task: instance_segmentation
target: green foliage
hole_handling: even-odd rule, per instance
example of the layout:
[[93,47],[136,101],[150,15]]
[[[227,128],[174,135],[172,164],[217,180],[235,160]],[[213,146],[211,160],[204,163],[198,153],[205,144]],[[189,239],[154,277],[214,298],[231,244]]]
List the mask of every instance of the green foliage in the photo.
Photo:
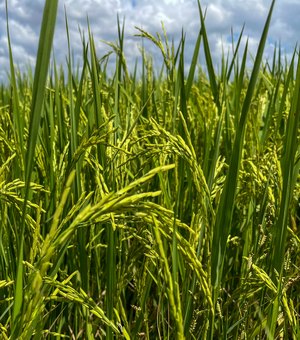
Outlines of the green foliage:
[[[300,281],[299,155],[300,73],[299,53],[296,49],[290,65],[282,65],[280,49],[276,49],[271,63],[261,61],[274,1],[271,7],[253,68],[247,71],[248,50],[240,51],[241,33],[231,58],[223,56],[220,75],[216,74],[211,57],[209,41],[200,4],[199,11],[201,26],[194,49],[190,71],[185,75],[185,43],[183,34],[179,46],[169,43],[165,30],[155,36],[139,29],[138,35],[153,42],[163,56],[163,65],[159,75],[154,71],[150,57],[142,50],[143,61],[141,75],[129,73],[124,55],[124,26],[118,21],[118,43],[108,43],[112,51],[99,59],[90,29],[87,42],[82,37],[83,67],[73,74],[67,16],[68,57],[66,74],[53,62],[51,76],[47,78],[57,1],[47,1],[41,32],[40,45],[34,79],[29,72],[23,75],[13,67],[13,51],[9,44],[11,67],[9,85],[0,87],[0,339],[95,339],[157,339],[223,339],[299,339]],[[106,69],[110,53],[116,54],[115,74],[109,78]],[[204,73],[197,64],[202,46],[208,73]]]

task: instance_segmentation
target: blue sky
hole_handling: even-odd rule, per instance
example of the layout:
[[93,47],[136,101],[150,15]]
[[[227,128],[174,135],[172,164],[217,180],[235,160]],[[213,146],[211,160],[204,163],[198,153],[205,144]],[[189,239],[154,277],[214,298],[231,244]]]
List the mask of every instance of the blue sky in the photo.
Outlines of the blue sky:
[[[109,51],[109,47],[102,43],[101,40],[116,42],[117,36],[117,13],[121,19],[125,17],[125,51],[129,67],[133,65],[140,52],[141,40],[133,35],[137,33],[135,26],[140,27],[152,34],[161,31],[161,22],[163,21],[168,35],[173,38],[176,43],[180,37],[183,28],[186,34],[186,49],[187,61],[192,53],[193,48],[199,29],[199,20],[197,0],[60,0],[54,43],[54,52],[58,63],[64,64],[67,52],[66,47],[66,37],[64,15],[64,6],[67,12],[72,48],[75,58],[81,60],[81,40],[78,27],[87,32],[86,19],[88,15],[97,48],[98,56],[101,57]],[[245,22],[243,45],[248,37],[250,53],[255,53],[271,0],[201,0],[202,9],[207,8],[206,24],[211,48],[216,66],[220,60],[222,48],[226,51],[230,48],[230,33],[232,28],[237,36]],[[44,4],[44,0],[8,0],[10,31],[15,62],[23,70],[28,64],[34,65],[40,26]],[[299,38],[300,26],[299,16],[300,12],[300,0],[277,0],[265,53],[265,57],[272,56],[275,42],[281,41],[283,53],[290,57]],[[0,0],[0,82],[5,81],[7,71],[9,67],[5,15],[5,0]],[[159,53],[155,47],[148,44],[145,49],[155,57],[158,57]]]

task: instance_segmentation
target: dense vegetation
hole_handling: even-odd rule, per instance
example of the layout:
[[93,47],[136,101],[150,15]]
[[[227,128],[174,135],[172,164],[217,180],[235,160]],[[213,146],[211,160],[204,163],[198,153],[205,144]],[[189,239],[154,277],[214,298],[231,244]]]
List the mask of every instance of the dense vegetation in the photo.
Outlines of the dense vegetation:
[[[128,71],[123,53],[124,27],[119,24],[119,42],[111,45],[116,57],[115,73],[109,78],[107,70],[108,55],[100,58],[96,53],[91,32],[83,45],[83,67],[74,73],[69,45],[67,75],[53,63],[49,77],[48,69],[55,21],[57,1],[47,0],[46,4],[34,77],[15,71],[11,52],[10,84],[0,86],[0,339],[92,339],[96,338],[157,339],[299,339],[300,288],[299,219],[297,214],[300,190],[299,175],[300,59],[297,49],[290,63],[283,63],[279,48],[275,50],[273,60],[263,63],[262,57],[274,2],[271,7],[252,68],[248,69],[248,50],[240,51],[241,34],[233,49],[233,57],[223,57],[219,75],[214,70],[202,12],[199,6],[201,27],[189,70],[184,69],[184,35],[178,47],[169,44],[165,34],[153,36],[139,29],[140,36],[153,42],[162,53],[163,63],[160,73],[153,69],[151,57],[143,50],[142,72]],[[197,66],[199,52],[203,47],[207,73]]]

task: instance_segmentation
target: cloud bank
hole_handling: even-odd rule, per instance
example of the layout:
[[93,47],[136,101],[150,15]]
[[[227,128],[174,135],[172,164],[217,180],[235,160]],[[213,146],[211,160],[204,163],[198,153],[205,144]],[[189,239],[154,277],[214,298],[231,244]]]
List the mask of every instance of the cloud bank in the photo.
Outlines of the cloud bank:
[[[105,55],[110,49],[102,40],[116,42],[117,38],[117,14],[121,21],[125,18],[125,51],[129,67],[134,65],[136,58],[140,57],[141,39],[134,35],[138,33],[135,27],[140,27],[154,35],[158,32],[162,33],[161,22],[163,22],[169,37],[178,43],[183,29],[186,34],[186,55],[188,61],[192,53],[193,49],[200,27],[197,0],[192,0],[119,0],[60,0],[54,42],[54,54],[58,64],[65,64],[67,52],[67,42],[65,24],[65,9],[67,14],[71,45],[75,60],[81,60],[82,44],[79,29],[87,34],[87,18],[88,18],[97,48],[98,57]],[[249,37],[249,51],[254,54],[258,44],[271,1],[253,0],[203,0],[201,3],[203,10],[207,9],[206,22],[211,49],[216,66],[220,60],[222,49],[226,52],[231,48],[231,28],[236,39],[245,23],[243,45]],[[43,12],[44,0],[8,0],[9,24],[14,60],[21,70],[25,70],[28,65],[34,66],[38,42],[39,30]],[[299,38],[300,22],[295,14],[300,12],[300,0],[277,0],[265,52],[265,57],[271,57],[276,43],[280,42],[284,53],[289,57],[292,53]],[[8,49],[6,30],[5,4],[2,0],[0,7],[0,83],[6,80],[9,68]],[[146,50],[153,55],[154,59],[159,57],[159,51],[152,44],[146,44]]]

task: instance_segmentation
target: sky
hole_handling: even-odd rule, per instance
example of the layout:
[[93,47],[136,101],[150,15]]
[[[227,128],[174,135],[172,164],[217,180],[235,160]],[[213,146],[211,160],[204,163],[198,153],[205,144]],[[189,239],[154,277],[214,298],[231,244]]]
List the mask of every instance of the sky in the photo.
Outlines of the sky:
[[[65,9],[67,14],[71,45],[75,61],[81,62],[82,46],[80,30],[87,33],[87,17],[88,17],[96,45],[99,59],[112,49],[102,41],[117,42],[117,15],[121,21],[125,18],[125,52],[129,68],[133,67],[135,60],[141,56],[140,48],[142,44],[141,38],[134,36],[138,33],[137,26],[152,34],[162,33],[161,23],[163,22],[169,38],[174,40],[176,46],[183,30],[186,35],[185,49],[187,63],[191,58],[193,50],[200,26],[197,0],[60,0],[59,4],[54,41],[54,53],[57,63],[65,64],[67,52],[67,42],[65,24]],[[242,45],[248,40],[250,54],[255,54],[271,2],[271,0],[201,0],[203,10],[207,9],[206,24],[210,46],[216,68],[220,65],[222,49],[226,52],[231,46],[231,28],[236,39],[245,23]],[[8,0],[9,25],[14,61],[22,71],[29,65],[34,65],[44,4],[45,0]],[[289,59],[299,39],[300,25],[300,0],[276,0],[275,7],[267,43],[265,50],[265,58],[272,58],[275,44],[280,42],[283,54]],[[5,13],[5,0],[0,0],[0,83],[7,81],[7,74],[9,67],[8,50]],[[145,45],[146,50],[159,63],[159,50],[151,43]],[[200,64],[205,62],[199,59]]]

